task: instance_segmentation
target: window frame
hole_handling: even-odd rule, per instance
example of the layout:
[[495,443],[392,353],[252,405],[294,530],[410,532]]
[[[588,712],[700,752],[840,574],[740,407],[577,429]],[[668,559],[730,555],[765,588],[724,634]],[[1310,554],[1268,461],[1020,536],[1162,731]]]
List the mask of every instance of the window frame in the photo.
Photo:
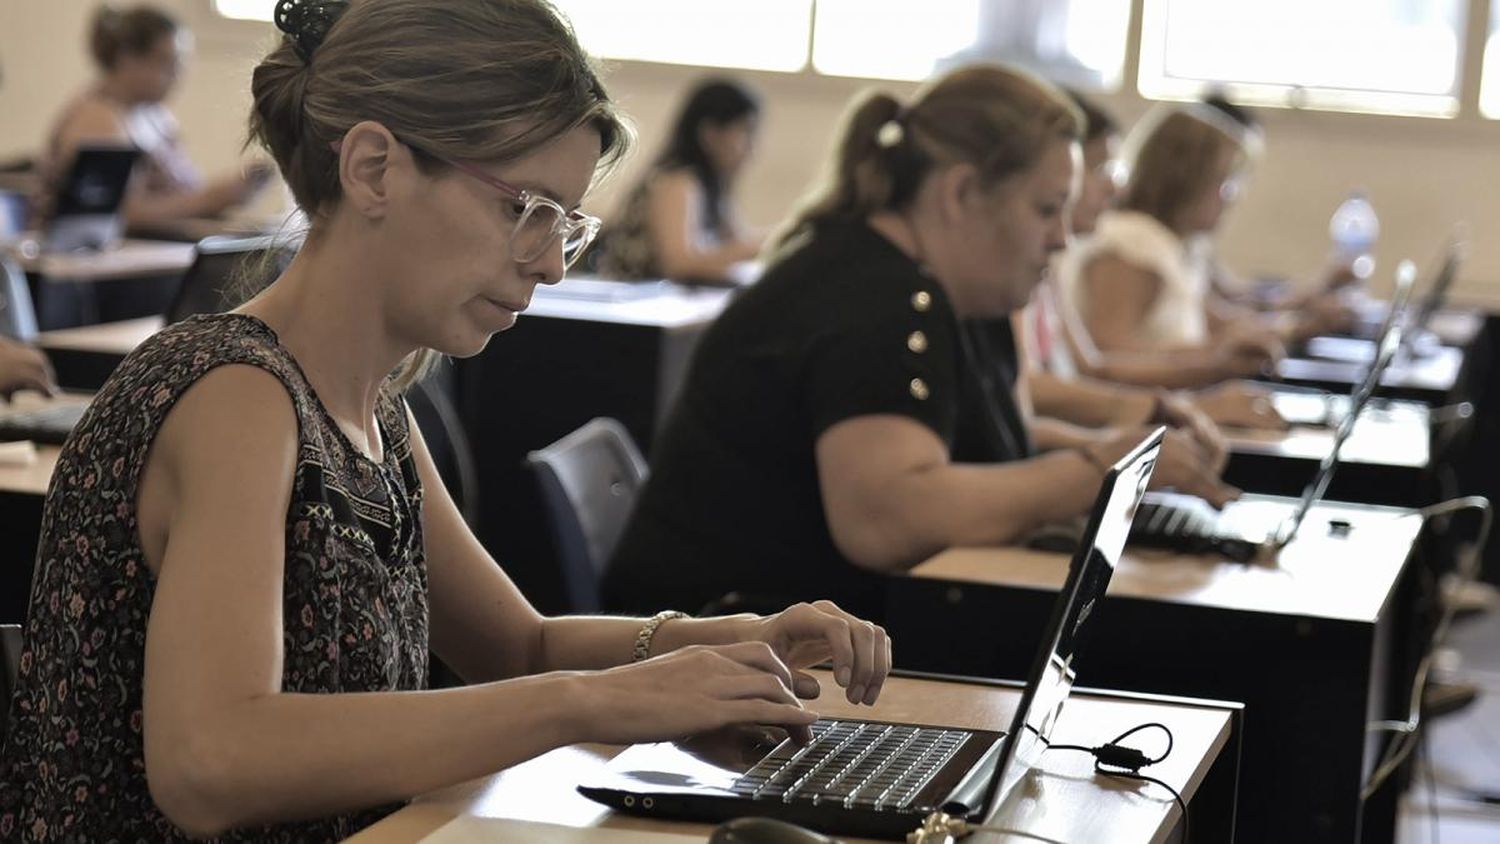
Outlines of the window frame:
[[[1149,18],[1152,6],[1164,8],[1159,0],[1124,0],[1130,4],[1123,61],[1114,85],[1085,91],[1106,98],[1138,98],[1144,102],[1194,100],[1209,86],[1222,90],[1234,101],[1257,107],[1295,113],[1351,115],[1366,118],[1491,125],[1500,123],[1500,110],[1488,115],[1480,110],[1485,48],[1489,37],[1491,7],[1500,0],[1468,0],[1459,46],[1458,87],[1454,96],[1391,93],[1378,93],[1385,105],[1368,103],[1371,92],[1236,82],[1217,83],[1168,79],[1155,69],[1163,58],[1160,41],[1164,29]],[[247,32],[263,32],[264,22],[230,18],[219,11],[216,2],[195,4],[183,15],[203,42],[232,41],[242,46]],[[823,73],[813,65],[816,31],[817,0],[812,0],[805,60],[799,69],[778,70],[716,66],[717,70],[835,83],[836,88],[852,80],[905,88],[909,82]],[[601,56],[606,64],[683,69],[691,66],[661,61]],[[1500,89],[1500,55],[1496,55],[1496,78],[1490,83]],[[1445,106],[1434,100],[1452,100]]]

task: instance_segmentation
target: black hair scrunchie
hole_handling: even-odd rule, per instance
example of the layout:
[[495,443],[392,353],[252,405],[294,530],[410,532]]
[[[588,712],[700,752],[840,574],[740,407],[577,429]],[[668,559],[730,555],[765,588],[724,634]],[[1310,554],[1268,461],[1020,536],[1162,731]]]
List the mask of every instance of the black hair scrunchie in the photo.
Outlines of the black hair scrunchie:
[[273,16],[276,27],[292,38],[294,47],[304,62],[310,62],[315,51],[321,44],[334,24],[348,8],[348,0],[278,0]]

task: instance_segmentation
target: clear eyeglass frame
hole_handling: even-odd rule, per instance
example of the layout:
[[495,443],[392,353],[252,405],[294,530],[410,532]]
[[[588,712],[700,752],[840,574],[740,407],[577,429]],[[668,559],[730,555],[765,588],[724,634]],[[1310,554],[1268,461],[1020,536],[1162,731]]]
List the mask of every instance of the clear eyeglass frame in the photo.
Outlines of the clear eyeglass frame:
[[407,143],[407,145],[422,154],[441,162],[501,192],[520,206],[510,240],[512,256],[517,263],[529,263],[540,258],[554,241],[561,240],[564,269],[571,268],[587,249],[603,224],[600,218],[577,211],[569,211],[549,197],[514,186],[486,172],[474,163],[446,158]]

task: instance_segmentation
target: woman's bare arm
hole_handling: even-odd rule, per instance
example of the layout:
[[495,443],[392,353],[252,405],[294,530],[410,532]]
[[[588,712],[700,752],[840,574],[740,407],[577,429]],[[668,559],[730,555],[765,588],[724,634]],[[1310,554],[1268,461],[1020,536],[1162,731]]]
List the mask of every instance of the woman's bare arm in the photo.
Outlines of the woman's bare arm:
[[[154,799],[171,820],[190,833],[209,836],[239,826],[313,818],[399,800],[509,766],[558,746],[577,741],[656,740],[746,721],[802,725],[811,719],[790,693],[791,675],[765,644],[749,643],[718,649],[685,649],[622,669],[588,674],[560,672],[442,691],[299,694],[282,691],[284,627],[301,621],[282,617],[285,523],[296,457],[297,429],[290,399],[274,377],[250,366],[223,366],[190,388],[165,421],[149,459],[141,490],[142,540],[158,581],[148,624],[144,684],[145,773]],[[501,636],[494,639],[522,653],[526,648]]]
[[754,258],[758,251],[758,243],[750,241],[735,241],[715,247],[705,247],[700,243],[702,190],[693,177],[686,173],[675,172],[659,175],[649,187],[650,232],[662,272],[670,279],[726,279],[730,269],[734,264]]

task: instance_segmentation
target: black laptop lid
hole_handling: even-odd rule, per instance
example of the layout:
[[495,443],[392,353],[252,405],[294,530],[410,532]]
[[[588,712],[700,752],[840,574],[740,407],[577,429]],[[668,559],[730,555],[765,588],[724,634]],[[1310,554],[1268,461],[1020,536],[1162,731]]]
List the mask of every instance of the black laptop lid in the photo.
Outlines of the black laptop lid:
[[78,215],[112,215],[118,212],[123,204],[133,167],[140,151],[130,147],[109,147],[83,146],[78,149],[68,175],[59,186],[57,200],[53,213],[54,218]]
[[1264,553],[1278,552],[1294,539],[1312,506],[1321,500],[1331,483],[1338,465],[1342,451],[1364,409],[1372,398],[1382,377],[1393,361],[1401,344],[1416,273],[1414,265],[1409,261],[1402,261],[1397,267],[1394,293],[1390,311],[1375,342],[1375,352],[1363,379],[1352,388],[1348,410],[1335,428],[1331,448],[1324,456],[1293,511],[1278,526],[1267,547],[1262,548]]
[[238,306],[245,297],[242,291],[259,290],[279,275],[290,261],[293,250],[272,236],[242,238],[228,237],[209,237],[198,243],[193,263],[183,278],[166,315],[170,324],[194,315],[224,312]]
[[1017,780],[1037,764],[1076,680],[1076,658],[1084,641],[1085,625],[1097,610],[1126,543],[1131,525],[1154,468],[1166,429],[1159,428],[1111,468],[1103,480],[1095,505],[1049,622],[1042,635],[1039,652],[1015,716],[996,771],[986,795],[982,817],[988,820]]
[[[1443,251],[1441,262],[1426,296],[1422,299],[1415,313],[1407,323],[1406,341],[1410,343],[1427,329],[1434,315],[1446,302],[1449,293],[1467,255],[1468,243],[1467,227],[1460,224],[1455,226],[1454,231]],[[1396,310],[1393,302],[1392,311]]]

